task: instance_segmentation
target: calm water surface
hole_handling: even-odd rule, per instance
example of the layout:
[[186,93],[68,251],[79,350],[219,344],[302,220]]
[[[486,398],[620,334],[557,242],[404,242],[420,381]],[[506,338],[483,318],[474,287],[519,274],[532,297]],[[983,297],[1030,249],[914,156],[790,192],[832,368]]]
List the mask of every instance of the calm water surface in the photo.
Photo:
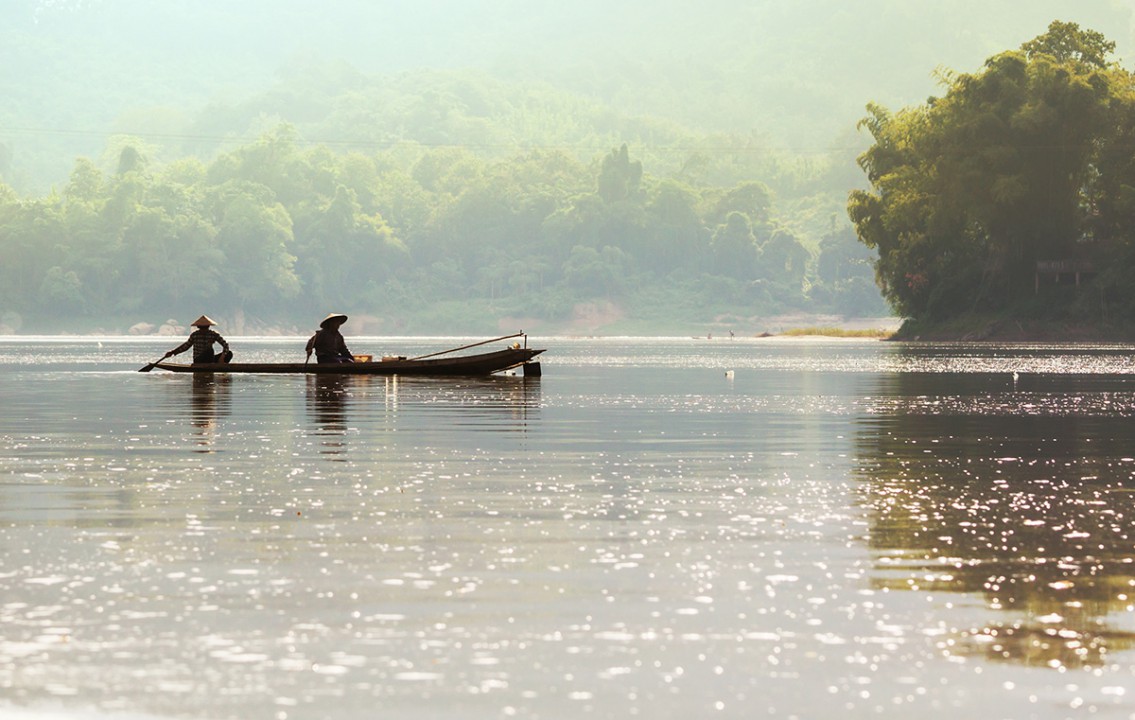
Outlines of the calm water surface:
[[[1135,718],[1135,366],[1130,348],[1006,347],[776,339],[547,339],[543,378],[499,377],[477,380],[247,376],[208,378],[135,371],[177,340],[8,338],[0,344],[0,716],[24,720],[84,719],[625,718]],[[354,339],[359,352],[419,354],[462,344],[461,338]],[[240,360],[300,358],[303,339],[240,338],[233,343]]]

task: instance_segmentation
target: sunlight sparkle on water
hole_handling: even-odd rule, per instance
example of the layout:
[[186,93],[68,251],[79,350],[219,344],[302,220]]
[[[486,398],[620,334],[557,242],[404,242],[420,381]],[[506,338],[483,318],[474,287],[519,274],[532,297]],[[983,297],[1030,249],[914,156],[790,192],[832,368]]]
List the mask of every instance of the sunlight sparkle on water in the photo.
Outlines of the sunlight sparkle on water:
[[[1135,397],[1126,356],[1111,349],[910,347],[868,342],[560,340],[545,362],[545,377],[447,381],[243,376],[207,379],[135,372],[164,346],[151,340],[93,345],[81,339],[60,344],[0,342],[4,397],[18,419],[0,420],[0,539],[9,550],[0,572],[0,709],[40,719],[64,703],[77,716],[316,717],[333,707],[337,718],[371,717],[377,701],[387,716],[751,716],[755,708],[772,716],[954,717],[982,712],[1059,718],[1075,702],[1122,716],[1135,710],[1123,688],[1135,661],[1132,460],[1128,425]],[[293,351],[287,339],[244,342],[247,358]],[[47,374],[21,375],[21,357],[49,363]],[[382,342],[412,354],[411,338]]]

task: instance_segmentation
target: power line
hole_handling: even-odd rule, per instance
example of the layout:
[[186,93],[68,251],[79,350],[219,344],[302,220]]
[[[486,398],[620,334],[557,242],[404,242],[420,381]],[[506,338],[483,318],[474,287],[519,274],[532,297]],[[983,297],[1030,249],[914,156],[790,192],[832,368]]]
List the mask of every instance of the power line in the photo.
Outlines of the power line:
[[[305,146],[357,147],[390,149],[404,143],[433,148],[453,148],[488,151],[526,150],[531,149],[604,152],[611,149],[611,143],[597,144],[534,143],[530,142],[498,143],[484,143],[428,141],[402,137],[383,140],[368,139],[312,138],[296,136],[295,143]],[[244,145],[256,142],[262,135],[253,136],[228,134],[224,135],[122,131],[105,131],[59,128],[10,127],[0,127],[0,134],[98,138],[131,137],[155,141],[208,142],[220,145]],[[700,152],[720,155],[739,154],[786,154],[798,156],[825,156],[833,153],[862,150],[866,146],[860,145],[831,146],[823,149],[786,148],[773,145],[733,145],[663,144],[632,142],[632,146],[654,152]]]

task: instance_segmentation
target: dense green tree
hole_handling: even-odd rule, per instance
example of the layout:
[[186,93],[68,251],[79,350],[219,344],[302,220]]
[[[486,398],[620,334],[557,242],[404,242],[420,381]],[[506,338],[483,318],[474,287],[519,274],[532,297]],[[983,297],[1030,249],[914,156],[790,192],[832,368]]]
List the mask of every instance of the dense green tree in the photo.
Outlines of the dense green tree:
[[575,246],[563,268],[565,284],[579,295],[580,299],[590,299],[596,297],[608,297],[623,290],[623,279],[626,274],[627,256],[616,247],[609,246],[599,249],[583,246]]
[[124,294],[120,284],[124,262],[122,217],[112,217],[108,210],[109,204],[108,193],[115,184],[108,185],[108,181],[94,163],[81,157],[76,163],[69,182],[64,189],[62,211],[69,255],[65,260],[78,275],[87,309],[113,307]]
[[718,226],[712,237],[712,247],[713,269],[717,274],[741,280],[754,278],[757,270],[759,255],[759,249],[748,216],[736,211],[728,214],[724,223]]
[[1021,49],[1030,57],[1047,56],[1060,63],[1072,63],[1076,65],[1105,69],[1109,63],[1108,57],[1115,51],[1116,43],[1108,40],[1102,33],[1081,27],[1075,23],[1055,21],[1050,24],[1046,33],[1022,44]]
[[394,272],[405,264],[408,252],[379,214],[365,215],[353,190],[339,185],[332,199],[319,209],[296,221],[295,226],[297,260],[296,269],[308,295],[307,299],[319,307],[353,307],[361,304]]
[[414,180],[408,171],[400,168],[381,170],[374,187],[376,211],[390,223],[397,233],[404,237],[417,236],[428,223],[432,213],[435,200],[433,195]]
[[299,294],[300,283],[294,271],[296,257],[288,251],[293,242],[292,221],[286,209],[279,203],[266,201],[266,189],[253,183],[233,181],[217,189],[216,205],[219,216],[217,224],[217,244],[226,257],[222,275],[221,294],[232,299],[239,310],[263,310]]
[[644,270],[654,271],[660,278],[679,269],[689,272],[702,272],[708,268],[709,233],[697,210],[699,199],[695,190],[674,180],[666,180],[656,185],[651,189],[645,209],[646,226],[642,235],[644,242],[642,246],[634,249],[637,265]]
[[598,195],[604,202],[611,203],[631,199],[639,192],[643,171],[641,161],[630,161],[628,146],[624,143],[620,148],[614,150],[603,159],[598,179]]
[[0,298],[4,308],[24,312],[35,309],[44,278],[49,268],[58,265],[58,258],[70,259],[71,254],[64,222],[57,197],[31,201],[11,201],[0,204],[0,249],[4,261],[0,263]]
[[70,313],[82,313],[85,303],[82,290],[82,284],[77,274],[73,271],[64,269],[58,266],[53,266],[45,273],[39,292],[39,302],[59,312]]
[[857,277],[871,278],[873,274],[872,268],[873,254],[858,239],[850,227],[830,232],[821,239],[816,266],[816,276],[820,282],[835,283]]
[[708,221],[715,225],[723,223],[731,212],[740,212],[750,219],[750,222],[763,223],[767,222],[770,216],[772,201],[770,190],[762,183],[754,181],[745,181],[723,192],[713,193],[710,198],[711,204],[706,214]]
[[219,157],[209,166],[208,179],[213,184],[218,185],[228,181],[242,181],[259,185],[271,190],[278,201],[290,205],[298,204],[312,193],[311,168],[298,149],[299,137],[294,126],[283,124],[263,135],[251,144]]
[[147,163],[144,155],[134,145],[128,145],[123,147],[119,155],[116,175],[122,175],[133,172],[138,172],[143,171]]
[[76,163],[64,192],[65,199],[69,202],[75,203],[94,202],[101,198],[103,181],[102,174],[92,161],[86,158],[79,158]]
[[809,252],[792,232],[785,229],[779,229],[760,247],[760,261],[763,276],[773,281],[798,290],[804,282],[811,256]]
[[412,177],[421,187],[432,193],[454,197],[460,194],[463,189],[471,183],[476,183],[476,179],[483,173],[484,163],[468,150],[457,147],[445,147],[426,151],[412,168]]
[[1036,261],[1084,258],[1096,250],[1085,242],[1086,232],[1099,221],[1091,219],[1092,196],[1101,164],[1100,149],[1117,129],[1118,88],[1130,85],[1130,77],[1104,60],[1113,46],[1096,33],[1065,23],[1053,23],[1048,32],[1022,47],[990,58],[979,73],[945,76],[947,93],[921,107],[893,113],[872,105],[863,123],[875,141],[859,160],[873,189],[852,191],[848,210],[862,242],[878,251],[877,278],[892,306],[904,317],[945,318],[977,308],[1005,308],[1032,292]]

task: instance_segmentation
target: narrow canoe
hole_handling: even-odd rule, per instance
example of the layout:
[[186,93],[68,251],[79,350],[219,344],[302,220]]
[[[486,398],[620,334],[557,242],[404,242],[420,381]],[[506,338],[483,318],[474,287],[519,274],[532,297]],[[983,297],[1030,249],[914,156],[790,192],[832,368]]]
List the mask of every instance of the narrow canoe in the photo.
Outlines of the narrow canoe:
[[[480,354],[422,359],[397,359],[339,364],[295,363],[228,363],[188,364],[162,361],[155,364],[154,368],[182,373],[279,373],[442,376],[482,376],[526,365],[544,349],[511,348]],[[539,374],[539,363],[533,363],[524,372],[528,375]]]

